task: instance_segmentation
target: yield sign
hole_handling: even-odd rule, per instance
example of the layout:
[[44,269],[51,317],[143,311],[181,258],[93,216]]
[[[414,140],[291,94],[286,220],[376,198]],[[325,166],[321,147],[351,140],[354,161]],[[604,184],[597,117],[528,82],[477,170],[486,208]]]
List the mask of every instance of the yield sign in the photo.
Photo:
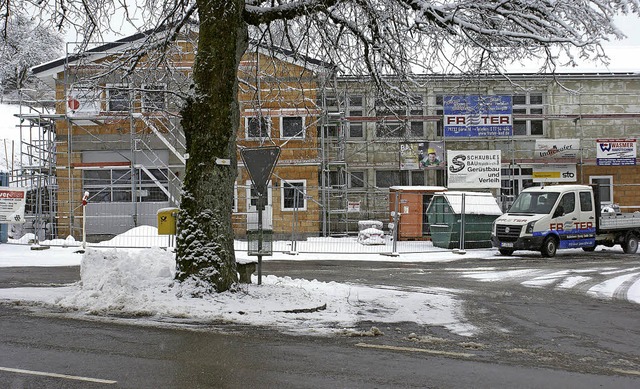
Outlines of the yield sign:
[[266,196],[267,190],[266,185],[272,173],[280,154],[281,149],[277,146],[269,147],[247,148],[241,149],[241,156],[245,166],[248,171],[253,184],[258,194],[262,196]]

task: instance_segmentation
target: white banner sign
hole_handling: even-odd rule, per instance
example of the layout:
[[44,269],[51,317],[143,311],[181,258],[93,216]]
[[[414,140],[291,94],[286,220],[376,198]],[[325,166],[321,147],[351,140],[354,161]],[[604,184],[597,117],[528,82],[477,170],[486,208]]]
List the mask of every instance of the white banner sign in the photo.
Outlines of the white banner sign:
[[100,91],[94,86],[73,85],[69,92],[67,102],[67,114],[70,116],[90,116],[97,115],[100,111],[101,98]]
[[542,182],[546,183],[551,182],[577,182],[577,172],[576,165],[571,164],[569,165],[546,165],[534,166],[532,176],[534,182]]
[[448,188],[501,188],[501,150],[457,151],[447,151],[448,171]]
[[536,139],[535,148],[535,157],[541,159],[566,158],[577,158],[580,150],[580,139]]
[[347,212],[360,212],[361,208],[361,206],[360,208],[361,202],[359,201],[349,201],[348,203]]
[[0,187],[0,224],[7,224],[24,223],[24,218],[26,199],[26,189],[22,188],[18,188]]
[[636,139],[596,139],[596,151],[597,165],[602,166],[631,166],[636,165]]

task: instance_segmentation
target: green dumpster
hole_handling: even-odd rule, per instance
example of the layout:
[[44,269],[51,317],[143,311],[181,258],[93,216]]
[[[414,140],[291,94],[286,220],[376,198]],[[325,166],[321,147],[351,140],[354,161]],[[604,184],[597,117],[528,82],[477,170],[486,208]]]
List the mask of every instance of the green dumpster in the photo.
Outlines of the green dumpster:
[[459,248],[463,205],[462,201],[464,198],[464,248],[488,248],[492,247],[490,239],[493,221],[503,213],[491,193],[449,191],[434,194],[427,209],[427,215],[430,228],[432,244],[436,247],[450,249]]

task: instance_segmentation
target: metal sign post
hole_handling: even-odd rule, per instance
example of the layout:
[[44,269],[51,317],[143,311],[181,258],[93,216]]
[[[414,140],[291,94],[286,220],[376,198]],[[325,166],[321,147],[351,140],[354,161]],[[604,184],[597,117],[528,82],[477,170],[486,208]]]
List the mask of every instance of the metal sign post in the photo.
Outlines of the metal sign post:
[[250,240],[252,236],[257,236],[257,250],[251,251],[252,242],[249,243],[248,255],[257,255],[258,259],[257,269],[258,271],[258,285],[260,285],[262,280],[262,255],[272,255],[271,244],[269,241],[268,250],[265,246],[263,224],[263,213],[267,204],[267,185],[280,154],[280,147],[275,146],[271,147],[247,148],[242,149],[240,154],[244,164],[247,169],[253,185],[257,193],[258,197],[256,207],[258,214],[258,222],[257,231],[247,231],[247,235]]

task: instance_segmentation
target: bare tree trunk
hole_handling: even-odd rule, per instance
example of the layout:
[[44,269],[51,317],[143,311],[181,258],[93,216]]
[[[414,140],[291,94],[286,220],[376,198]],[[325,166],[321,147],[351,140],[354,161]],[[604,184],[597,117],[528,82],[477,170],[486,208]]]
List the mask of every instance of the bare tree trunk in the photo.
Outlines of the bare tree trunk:
[[[229,289],[237,280],[234,249],[233,245],[234,237],[231,221],[234,194],[233,189],[237,173],[236,134],[239,124],[239,108],[237,100],[238,87],[237,74],[239,63],[248,45],[247,27],[242,18],[244,0],[198,0],[200,24],[198,48],[193,70],[194,94],[187,102],[182,112],[182,125],[185,132],[189,157],[187,161],[177,238],[177,279],[181,281],[190,280],[204,288],[203,292],[221,292]],[[231,159],[231,165],[216,165],[216,158]]]

